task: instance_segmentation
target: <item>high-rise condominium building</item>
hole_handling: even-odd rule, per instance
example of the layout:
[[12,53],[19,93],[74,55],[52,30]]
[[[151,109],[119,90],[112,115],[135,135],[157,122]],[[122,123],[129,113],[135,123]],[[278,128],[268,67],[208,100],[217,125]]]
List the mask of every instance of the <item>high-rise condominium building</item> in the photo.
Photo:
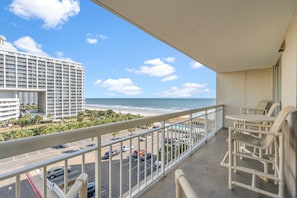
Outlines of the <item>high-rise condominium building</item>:
[[84,67],[80,64],[75,62],[52,58],[48,57],[38,56],[26,53],[19,52],[5,45],[5,37],[0,36],[0,120],[6,120],[19,117],[19,108],[20,104],[37,104],[38,108],[38,112],[43,113],[48,116],[51,115],[53,118],[58,119],[75,116],[84,109]]

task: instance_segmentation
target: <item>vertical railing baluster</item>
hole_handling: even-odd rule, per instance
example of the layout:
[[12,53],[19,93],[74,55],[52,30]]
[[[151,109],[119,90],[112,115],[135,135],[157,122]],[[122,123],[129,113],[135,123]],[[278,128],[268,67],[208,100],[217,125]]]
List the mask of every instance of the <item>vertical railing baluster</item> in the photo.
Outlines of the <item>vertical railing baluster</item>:
[[101,171],[101,136],[98,136],[96,139],[96,144],[97,148],[95,154],[95,181],[96,185],[95,196],[97,198],[101,198],[102,185],[101,176],[102,176]]
[[164,154],[165,152],[164,153],[165,147],[165,142],[164,144],[165,138],[165,121],[162,121],[161,124],[162,129],[161,132],[161,170],[164,177],[165,173],[165,158],[164,160],[165,156]]
[[[123,174],[122,176],[123,172],[123,164],[122,160],[123,156],[122,149],[123,151],[122,147],[123,149],[123,143],[121,140],[120,145],[120,197],[122,197],[123,189],[122,190],[123,182]],[[130,146],[130,150],[132,149]]]
[[205,125],[204,129],[205,137],[205,141],[209,140],[208,139],[208,113],[206,109],[205,112],[205,117],[204,124],[205,122],[204,126]]
[[[178,157],[178,153],[177,148],[178,150],[177,146],[177,142],[178,142],[176,134],[179,133],[180,133],[180,126],[179,129],[178,129],[174,131],[174,139],[172,140],[174,140],[173,144],[174,150],[174,159],[176,162]],[[176,129],[178,126],[179,125],[175,125]]]
[[[162,133],[163,129],[161,127],[161,131],[160,128],[157,132],[157,148],[156,146],[157,154],[157,164],[156,162],[157,166],[156,168],[157,170],[157,176],[159,176],[159,161],[161,161],[159,154],[159,151],[161,155],[160,143],[160,136],[159,138],[160,134],[162,137],[163,131]],[[161,140],[162,138],[161,136]],[[162,143],[161,144],[162,146]]]
[[64,160],[64,196],[67,192],[68,188],[68,160],[66,160],[68,159]]
[[147,141],[148,137],[146,132],[145,137],[145,146],[144,161],[144,176],[145,186],[147,183],[147,156],[148,152],[147,145]]
[[43,172],[43,184],[42,188],[43,192],[43,198],[47,198],[47,167],[45,166],[42,168]]
[[85,154],[82,154],[82,161],[81,172],[84,173],[86,172],[85,161]]
[[190,137],[190,141],[191,139],[190,143],[190,147],[189,150],[190,148],[190,153],[192,153],[193,149],[192,141],[193,133],[193,123],[192,125],[193,119],[193,115],[191,112],[190,117],[190,124],[189,129],[190,135],[189,133]]
[[180,150],[182,151],[181,148],[182,145],[184,140],[184,131],[182,130],[178,130],[177,135],[179,137],[176,137],[177,142],[177,146],[176,144],[178,150],[177,161],[181,158],[182,152],[181,152],[180,154]]
[[[169,157],[168,146],[168,142],[170,137],[169,134],[171,132],[169,132],[171,129],[170,125],[168,128],[167,126],[166,139],[166,164],[168,167],[169,161]],[[165,142],[164,143],[165,145]]]
[[138,145],[138,149],[137,158],[136,157],[137,161],[137,189],[139,192],[140,184],[140,137],[139,135],[137,141]]
[[129,193],[129,197],[132,197],[132,137],[129,142],[130,146],[130,148],[129,153],[130,151],[129,160],[129,190],[128,188]]
[[20,198],[21,194],[20,189],[20,175],[18,175],[20,174],[16,175],[16,179],[15,190],[15,196],[16,198]]
[[112,151],[113,153],[112,148],[112,143],[109,147],[109,197],[111,198],[112,196],[112,175],[113,177],[112,168]]
[[151,183],[153,180],[153,162],[154,154],[153,156],[154,152],[154,133],[157,133],[155,132],[157,131],[151,133],[151,159],[150,157],[151,163],[150,162],[151,167],[150,165],[151,171],[150,170],[151,175]]

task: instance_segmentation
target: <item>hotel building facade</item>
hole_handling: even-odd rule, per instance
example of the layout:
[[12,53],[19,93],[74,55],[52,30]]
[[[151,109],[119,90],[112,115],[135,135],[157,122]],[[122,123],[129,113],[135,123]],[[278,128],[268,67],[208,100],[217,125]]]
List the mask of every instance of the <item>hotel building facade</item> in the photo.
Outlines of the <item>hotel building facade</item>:
[[38,108],[38,112],[56,119],[60,119],[75,116],[84,109],[84,77],[85,75],[84,68],[80,63],[47,57],[38,56],[26,53],[16,51],[5,46],[5,38],[0,35],[0,121],[19,117],[19,108],[21,104],[37,104]]

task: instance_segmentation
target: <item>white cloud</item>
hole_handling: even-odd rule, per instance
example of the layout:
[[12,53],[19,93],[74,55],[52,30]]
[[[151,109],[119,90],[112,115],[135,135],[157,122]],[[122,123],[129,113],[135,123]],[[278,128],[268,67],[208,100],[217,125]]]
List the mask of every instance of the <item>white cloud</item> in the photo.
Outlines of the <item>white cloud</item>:
[[191,68],[197,69],[202,67],[204,66],[200,63],[195,61],[193,62],[191,62],[189,63]]
[[175,68],[172,66],[163,62],[163,61],[158,58],[156,59],[148,60],[143,63],[147,65],[142,66],[138,69],[126,69],[127,71],[134,72],[137,74],[143,74],[151,76],[160,77],[162,77],[170,75],[175,72]]
[[24,52],[30,53],[35,55],[44,56],[49,56],[46,52],[42,51],[42,47],[41,44],[36,43],[31,37],[27,36],[20,38],[12,43],[17,47],[15,48],[17,48]]
[[70,61],[74,61],[72,59],[68,57],[64,57],[64,53],[59,51],[55,53],[57,54],[56,55],[58,59],[60,59]]
[[158,58],[155,59],[147,60],[143,63],[145,64],[154,65],[159,65],[164,64],[163,61],[162,61]]
[[86,41],[90,44],[94,44],[98,43],[98,39],[96,38],[92,38],[88,37],[87,39],[86,37]]
[[4,48],[4,49],[13,51],[17,51],[17,50],[13,44],[9,42],[5,41],[4,45],[0,45],[0,48]]
[[167,62],[171,63],[175,62],[175,57],[166,57],[168,58],[163,58],[163,60],[165,60]]
[[94,83],[94,85],[99,85],[100,87],[100,82],[101,84],[102,80],[96,80]]
[[106,40],[107,38],[108,37],[102,34],[98,35],[99,34],[94,34],[96,35],[89,33],[87,33],[86,37],[87,35],[86,41],[90,44],[94,44],[98,43],[99,38],[101,40]]
[[100,34],[99,37],[101,40],[106,40],[108,37],[106,35]]
[[94,84],[94,85],[106,88],[110,91],[115,92],[121,93],[127,95],[136,95],[140,93],[141,93],[141,88],[135,85],[134,84],[132,80],[127,78],[121,78],[119,79],[108,79],[104,81],[100,80],[96,80],[96,81]]
[[80,12],[80,6],[78,0],[14,0],[9,6],[9,10],[16,15],[27,20],[34,19],[40,19],[44,21],[43,27],[48,29],[53,28],[59,28],[72,17],[76,15]]
[[161,80],[161,82],[170,81],[178,79],[178,76],[176,75],[173,75],[166,77]]
[[176,87],[173,87],[170,89],[162,92],[161,95],[164,97],[190,97],[197,94],[200,94],[209,92],[209,89],[207,88],[207,84],[188,83],[185,83],[181,89]]

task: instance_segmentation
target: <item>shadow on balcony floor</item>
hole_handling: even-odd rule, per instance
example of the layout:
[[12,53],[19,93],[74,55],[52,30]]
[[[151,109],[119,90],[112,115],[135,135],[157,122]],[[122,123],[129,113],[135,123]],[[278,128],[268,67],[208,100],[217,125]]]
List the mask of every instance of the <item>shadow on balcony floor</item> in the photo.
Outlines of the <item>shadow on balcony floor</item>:
[[[174,173],[176,169],[182,169],[184,173],[198,197],[209,198],[225,197],[228,198],[243,198],[247,197],[260,198],[268,197],[267,196],[253,192],[237,186],[236,185],[232,191],[228,189],[228,169],[219,165],[227,150],[227,144],[226,140],[228,135],[227,129],[222,130],[206,144],[199,149],[191,156],[173,170],[158,182],[141,195],[140,197],[150,198],[153,197],[171,198],[175,197],[175,190]],[[272,192],[277,192],[277,186],[271,183],[265,183],[259,179],[257,181],[257,186],[261,186],[261,188],[268,189]],[[240,181],[245,181],[250,182],[250,177],[241,173],[238,177]],[[250,163],[252,162],[245,159],[242,163]],[[253,163],[253,166],[259,166],[259,164]]]

